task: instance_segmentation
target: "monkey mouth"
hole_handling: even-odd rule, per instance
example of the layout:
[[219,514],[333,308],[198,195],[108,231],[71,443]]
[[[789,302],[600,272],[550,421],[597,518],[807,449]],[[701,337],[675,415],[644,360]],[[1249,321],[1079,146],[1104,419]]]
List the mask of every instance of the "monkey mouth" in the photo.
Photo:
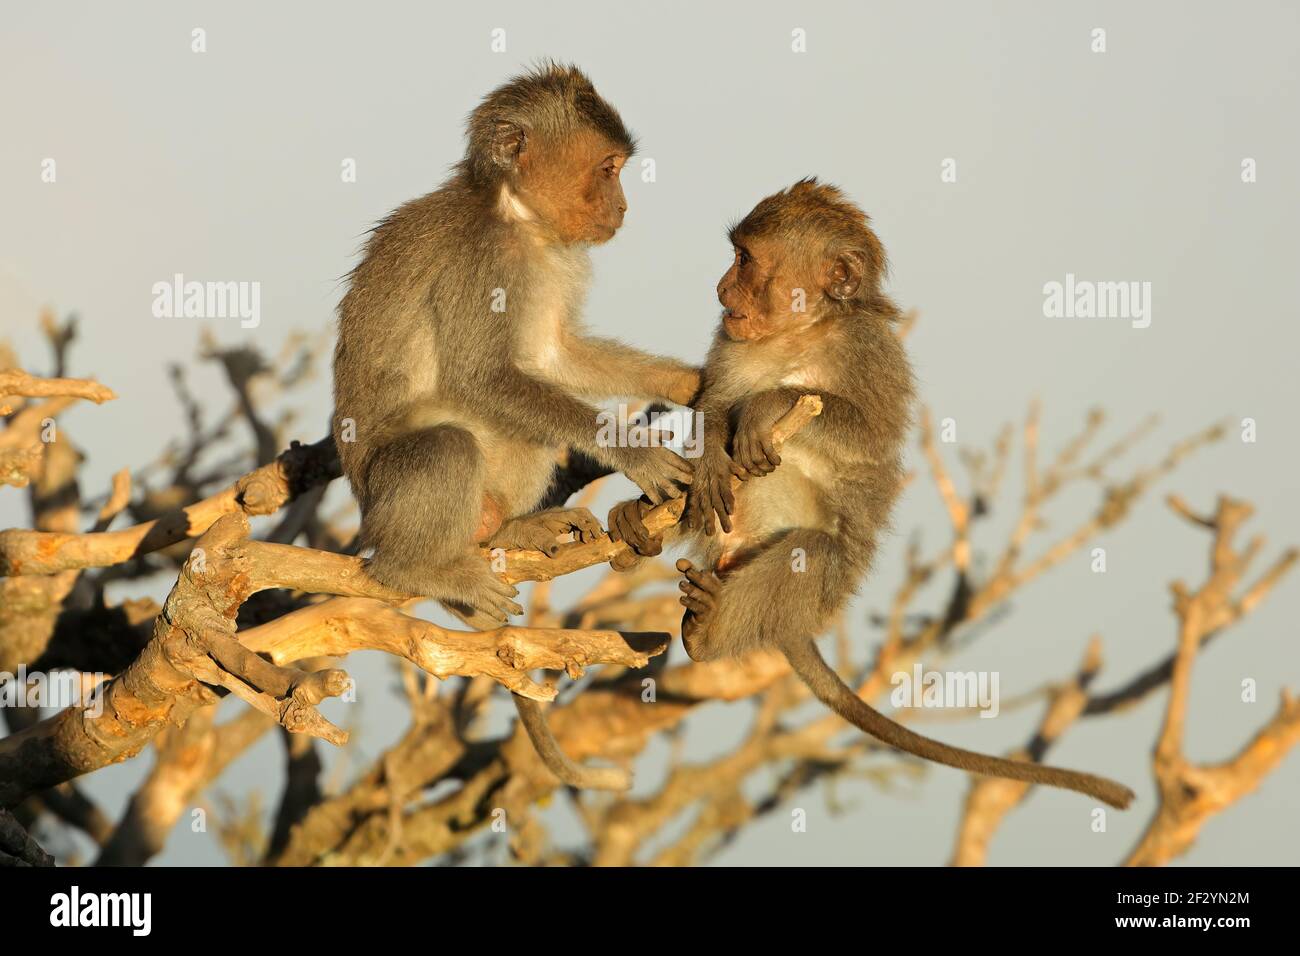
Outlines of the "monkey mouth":
[[749,317],[741,313],[736,312],[730,309],[725,309],[722,316],[723,326],[730,338],[737,339],[749,338]]

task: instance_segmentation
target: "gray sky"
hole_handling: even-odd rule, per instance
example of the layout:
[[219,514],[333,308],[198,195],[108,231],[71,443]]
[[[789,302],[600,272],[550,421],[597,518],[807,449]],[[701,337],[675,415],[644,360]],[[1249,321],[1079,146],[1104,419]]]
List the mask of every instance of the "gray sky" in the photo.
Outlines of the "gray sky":
[[[98,493],[114,470],[145,461],[184,426],[163,369],[194,354],[200,323],[152,316],[152,284],[172,277],[261,282],[261,326],[214,322],[219,339],[274,351],[291,329],[326,329],[365,230],[398,203],[434,188],[461,153],[461,120],[482,94],[540,56],[577,61],[621,112],[656,165],[656,182],[624,173],[630,208],[623,233],[596,253],[590,326],[652,350],[700,360],[718,314],[713,289],[729,258],[724,227],[761,197],[810,173],[838,183],[870,213],[892,259],[892,293],[922,316],[909,344],[927,405],[957,423],[958,444],[982,447],[1036,395],[1044,404],[1043,446],[1055,448],[1096,404],[1111,412],[1112,436],[1157,411],[1163,424],[1129,461],[1153,463],[1172,442],[1214,421],[1256,420],[1259,441],[1243,444],[1236,431],[1164,481],[1123,528],[1104,537],[1109,572],[1093,575],[1085,552],[1016,597],[1012,615],[944,667],[999,671],[1004,697],[1070,672],[1091,633],[1104,639],[1103,687],[1114,685],[1173,649],[1168,582],[1203,578],[1207,541],[1159,503],[1171,491],[1206,510],[1221,491],[1253,501],[1269,559],[1300,539],[1295,480],[1298,261],[1300,13],[1289,3],[800,3],[731,4],[41,4],[10,8],[0,40],[0,210],[0,325],[34,367],[46,361],[34,318],[42,304],[83,315],[73,372],[98,376],[122,395],[116,403],[71,411],[63,423],[89,458],[83,487]],[[810,831],[792,835],[787,814],[772,815],[719,857],[728,863],[943,863],[966,784],[961,774],[933,767],[919,787],[884,794],[863,780],[838,785],[843,814],[832,818],[819,790],[799,795]],[[1140,802],[1099,835],[1089,831],[1088,802],[1064,792],[1037,792],[1005,823],[990,862],[1110,864],[1125,855],[1155,806],[1148,758],[1164,705],[1163,693],[1129,715],[1078,724],[1052,754],[1053,763],[1106,773],[1135,787]],[[1270,716],[1282,687],[1300,688],[1300,586],[1290,579],[1252,616],[1199,658],[1187,747],[1195,761],[1227,758]],[[1294,815],[1300,763],[1294,752],[1258,792],[1209,824],[1185,863],[1295,864],[1300,846]],[[863,619],[892,595],[913,528],[931,550],[945,540],[942,508],[928,478],[909,488],[875,575],[854,608],[854,635],[863,654],[875,636]],[[1044,318],[1043,286],[1070,273],[1085,280],[1151,282],[1151,322]],[[404,726],[385,661],[363,654],[348,664],[361,686],[362,760],[374,757]],[[1019,711],[996,719],[929,725],[937,737],[994,753],[1024,743],[1037,715]],[[736,745],[749,709],[717,704],[691,724],[691,752],[703,758]],[[221,781],[234,794],[262,785],[265,806],[278,798],[279,744],[268,739]],[[91,777],[90,791],[117,811],[143,769],[143,759]],[[162,863],[220,862],[212,836],[177,828]],[[324,377],[303,396],[301,439],[319,438],[330,406]],[[1089,490],[1055,508],[1049,534],[1069,529],[1096,501]],[[215,369],[200,366],[193,380],[215,415],[229,399]],[[0,493],[0,528],[26,522],[24,495]],[[1005,508],[983,539],[997,548],[1013,514]],[[649,789],[664,755],[655,749],[639,775]],[[1259,703],[1240,702],[1241,680],[1258,681]],[[207,53],[190,52],[193,28],[207,30]],[[340,182],[343,159],[356,159],[358,182]],[[492,29],[506,30],[506,53],[490,51]],[[1257,161],[1257,182],[1242,183],[1242,159]],[[43,159],[57,161],[57,182],[41,182]],[[940,181],[944,159],[956,159],[957,182]],[[791,52],[793,29],[806,30],[806,53]],[[1106,29],[1106,53],[1090,51],[1096,27]]]

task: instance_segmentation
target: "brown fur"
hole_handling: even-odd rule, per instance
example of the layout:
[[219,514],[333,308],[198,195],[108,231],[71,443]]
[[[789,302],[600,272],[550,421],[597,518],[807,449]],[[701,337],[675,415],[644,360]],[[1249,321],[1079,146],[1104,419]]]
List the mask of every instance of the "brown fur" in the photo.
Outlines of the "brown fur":
[[[374,550],[369,573],[392,587],[437,599],[477,626],[492,627],[521,612],[515,589],[497,579],[478,546],[554,549],[559,525],[586,539],[600,533],[599,524],[582,508],[531,516],[550,486],[557,454],[565,445],[626,474],[652,497],[675,495],[689,476],[689,465],[664,448],[615,448],[599,446],[597,411],[584,397],[626,395],[686,402],[696,390],[699,374],[687,365],[583,334],[580,315],[589,280],[588,245],[609,240],[622,224],[626,205],[618,174],[636,144],[618,116],[577,68],[548,64],[491,92],[469,117],[467,153],[451,178],[434,192],[401,206],[375,228],[340,306],[334,369],[334,434],[344,469],[361,509],[363,541]],[[504,294],[504,312],[491,310]]]
[[[737,257],[717,287],[725,317],[706,364],[698,413],[704,416],[705,452],[697,462],[684,529],[705,571],[682,559],[683,643],[693,660],[734,657],[761,648],[779,648],[819,700],[869,734],[904,751],[964,770],[1074,789],[1122,808],[1133,796],[1125,787],[1100,777],[1021,761],[1011,761],[950,747],[902,728],[859,699],[821,657],[814,642],[845,606],[868,572],[900,487],[902,447],[910,427],[914,388],[910,363],[891,326],[899,311],[880,287],[887,260],[866,216],[833,187],[806,180],[761,202],[730,232]],[[769,444],[773,424],[803,394],[821,395],[824,412],[777,451]],[[648,540],[637,502],[618,506],[610,518],[611,531],[644,553],[656,553],[661,543]],[[796,288],[806,291],[807,312],[791,311]],[[743,480],[733,496],[732,476]]]

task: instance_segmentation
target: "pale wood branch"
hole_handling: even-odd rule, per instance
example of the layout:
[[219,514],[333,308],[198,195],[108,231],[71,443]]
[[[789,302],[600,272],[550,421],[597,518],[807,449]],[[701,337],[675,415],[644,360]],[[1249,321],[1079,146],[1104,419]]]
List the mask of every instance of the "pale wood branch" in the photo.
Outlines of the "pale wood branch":
[[[592,542],[569,546],[552,558],[540,552],[520,551],[507,553],[507,566],[502,576],[507,582],[544,581],[588,567],[605,563],[629,551],[626,542],[615,542],[606,535]],[[822,412],[822,401],[818,395],[803,395],[775,424],[772,431],[772,440],[778,447]],[[646,527],[652,535],[658,534],[679,522],[685,508],[685,497],[668,501],[650,510],[643,519]]]
[[[1249,543],[1244,551],[1237,550],[1232,541],[1253,510],[1248,503],[1221,496],[1213,516],[1198,516],[1179,498],[1170,498],[1170,509],[1190,522],[1213,532],[1209,577],[1194,593],[1179,581],[1173,585],[1175,613],[1179,623],[1177,649],[1170,678],[1170,692],[1164,720],[1153,758],[1159,801],[1157,810],[1126,864],[1133,866],[1162,865],[1188,851],[1208,819],[1257,787],[1262,780],[1300,740],[1300,704],[1284,689],[1276,714],[1234,758],[1217,765],[1196,765],[1186,758],[1183,745],[1190,698],[1192,669],[1198,651],[1213,628],[1240,615],[1240,601],[1234,611],[1232,595],[1262,544],[1259,538]],[[1252,607],[1295,562],[1295,552],[1288,552],[1248,590]]]
[[217,494],[163,516],[120,531],[79,534],[58,534],[20,529],[0,530],[0,576],[45,575],[71,569],[111,566],[140,555],[151,553],[206,532],[221,516],[238,513],[251,516],[269,514],[308,489],[339,476],[339,467],[332,439],[327,438],[308,446],[295,443],[274,461],[247,474]]
[[63,397],[88,400],[99,404],[117,398],[113,390],[93,380],[62,378],[44,378],[32,375],[20,369],[0,369],[0,415],[9,415],[14,409],[13,404],[7,400],[12,397],[40,398]]
[[[985,864],[991,839],[1004,819],[1027,795],[1032,785],[1026,782],[993,777],[973,775],[959,824],[951,866],[981,866]],[[1100,669],[1102,661],[1100,640],[1094,638],[1089,644],[1080,668],[1070,681],[1054,689],[1051,702],[1030,744],[1005,755],[1011,759],[1027,761],[1041,761],[1049,748],[1083,713],[1087,700],[1087,687]]]
[[445,628],[401,613],[377,600],[359,598],[335,598],[292,613],[240,634],[241,643],[251,651],[267,654],[274,663],[284,665],[313,656],[341,657],[355,650],[379,650],[407,660],[440,680],[453,676],[485,676],[516,693],[540,701],[554,700],[555,690],[532,682],[527,673],[534,669],[562,670],[575,679],[592,665],[611,664],[639,668],[667,649],[668,635],[507,626],[489,631],[460,631]]

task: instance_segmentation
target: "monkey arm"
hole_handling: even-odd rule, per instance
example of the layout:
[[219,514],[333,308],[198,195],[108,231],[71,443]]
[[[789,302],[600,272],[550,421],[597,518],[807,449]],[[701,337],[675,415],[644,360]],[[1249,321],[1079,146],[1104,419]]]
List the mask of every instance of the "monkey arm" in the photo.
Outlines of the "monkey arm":
[[609,466],[596,461],[593,457],[579,450],[569,449],[564,463],[557,465],[552,475],[550,486],[537,506],[538,510],[560,507],[566,503],[571,496],[595,481],[612,473],[613,469]]
[[513,438],[555,446],[567,445],[581,450],[602,463],[610,458],[598,444],[599,410],[573,396],[560,386],[534,377],[505,362],[482,377],[491,379],[493,384],[485,388],[477,376],[466,376],[446,385],[455,398],[500,430]]
[[689,405],[699,392],[701,370],[677,359],[653,355],[614,340],[594,337],[574,336],[565,345],[575,371],[571,377],[574,390],[584,395],[597,396],[630,396],[664,400],[680,405]]
[[[864,411],[861,405],[847,397],[818,388],[780,387],[757,393],[741,402],[738,408],[736,435],[732,443],[756,445],[753,457],[762,462],[765,447],[762,440],[770,435],[774,423],[801,397],[810,394],[820,395],[822,402],[822,411],[800,434],[801,442],[820,444],[836,450],[836,454],[849,460],[876,461],[882,457],[884,448],[891,447],[891,440]],[[765,467],[760,473],[770,472],[772,467]],[[769,462],[773,467],[780,461]]]
[[[526,552],[507,556],[507,568],[501,575],[502,579],[513,583],[529,580],[547,580],[582,569],[607,562],[627,546],[621,542],[604,540],[593,543],[576,543],[566,546],[557,557],[551,558]],[[773,436],[779,446],[809,424],[821,412],[821,399],[815,395],[805,395],[778,422],[773,430]],[[657,534],[680,520],[685,508],[685,501],[679,498],[657,505],[644,516],[644,524],[651,533]]]
[[700,452],[694,463],[694,472],[683,522],[691,532],[703,531],[708,537],[714,533],[715,525],[720,525],[725,533],[731,531],[730,516],[734,509],[734,497],[732,489],[734,466],[727,449],[730,432],[730,408],[712,395],[706,385],[696,410],[698,421],[697,430],[701,435]]
[[[656,503],[683,495],[682,488],[690,483],[692,470],[688,462],[665,447],[628,444],[610,431],[613,424],[605,414],[565,391],[564,386],[535,378],[509,362],[493,367],[488,375],[464,375],[446,386],[453,398],[508,436],[521,440],[553,446],[567,445],[586,453],[598,462],[622,472]],[[485,380],[492,382],[490,389],[482,387]]]
[[[730,404],[704,381],[703,390],[697,397],[693,405],[698,422],[695,427],[701,436],[701,458],[727,458],[727,449],[732,429]],[[779,412],[777,417],[789,411],[794,400]],[[707,379],[707,367],[704,374]]]
[[712,536],[717,525],[727,534],[732,530],[731,516],[735,510],[734,484],[736,467],[726,450],[725,431],[711,437],[706,429],[704,451],[695,464],[695,473],[688,494],[688,503],[683,522],[690,531]]

